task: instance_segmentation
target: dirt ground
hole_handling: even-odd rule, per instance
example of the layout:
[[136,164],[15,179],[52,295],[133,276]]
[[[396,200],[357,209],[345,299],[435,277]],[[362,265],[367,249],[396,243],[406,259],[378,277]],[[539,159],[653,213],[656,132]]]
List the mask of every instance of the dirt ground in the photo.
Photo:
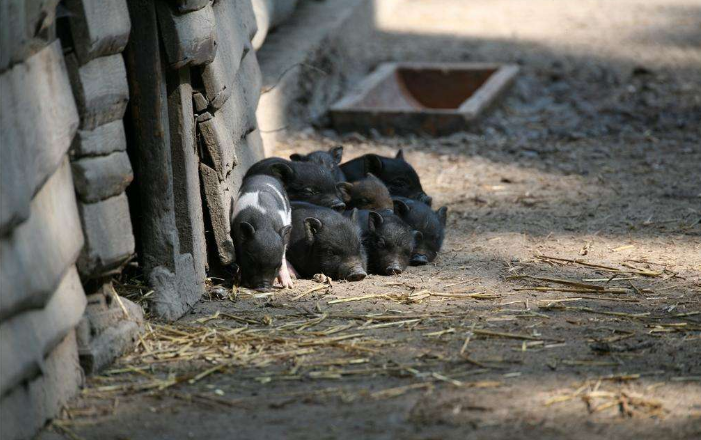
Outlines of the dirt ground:
[[403,147],[436,205],[449,208],[448,232],[443,251],[435,263],[394,277],[371,276],[360,283],[299,281],[293,290],[258,296],[242,289],[230,294],[219,287],[182,321],[169,326],[154,322],[136,350],[99,377],[88,378],[86,388],[51,428],[73,438],[96,439],[317,438],[324,439],[619,438],[692,439],[701,435],[701,2],[692,0],[580,1],[518,1],[404,0],[397,14],[377,8],[378,34],[368,41],[369,62],[391,59],[510,61],[523,66],[518,81],[500,107],[475,131],[437,139],[340,137],[327,130],[298,132],[276,147],[280,156],[343,144],[348,158],[371,152],[390,155]]

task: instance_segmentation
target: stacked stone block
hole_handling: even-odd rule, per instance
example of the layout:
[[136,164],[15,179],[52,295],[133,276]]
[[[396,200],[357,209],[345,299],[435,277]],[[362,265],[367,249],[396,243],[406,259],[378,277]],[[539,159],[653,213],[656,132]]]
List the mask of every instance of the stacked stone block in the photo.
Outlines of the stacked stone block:
[[[69,37],[63,40],[69,75],[80,119],[80,127],[71,147],[71,164],[85,242],[77,264],[81,279],[99,287],[95,292],[89,292],[89,305],[79,327],[92,329],[78,332],[81,361],[87,373],[93,373],[113,361],[115,357],[132,347],[143,318],[139,308],[125,299],[118,297],[111,284],[110,276],[119,272],[124,264],[134,255],[135,247],[126,189],[133,179],[133,171],[126,150],[126,137],[122,120],[129,100],[127,74],[122,53],[128,42],[131,26],[126,0],[67,0]],[[109,321],[109,325],[91,326],[96,317],[109,313],[119,318]],[[133,311],[129,315],[120,305],[129,304]],[[121,334],[121,338],[114,339],[114,333]]]
[[[7,0],[0,2],[0,94],[4,100],[0,118],[0,362],[0,438],[30,438],[78,389],[83,375],[79,360],[87,372],[96,371],[130,347],[143,319],[141,308],[117,295],[110,281],[135,254],[129,202],[138,208],[141,263],[154,292],[151,311],[158,316],[174,320],[190,309],[203,293],[210,246],[217,264],[230,264],[234,255],[229,233],[230,204],[247,168],[264,155],[254,113],[260,96],[261,76],[251,41],[257,29],[250,0],[65,0],[60,20],[56,16],[57,0]],[[124,192],[136,175],[139,185],[131,201]],[[129,100],[133,103],[127,128],[123,121]]]
[[60,43],[55,37],[54,21],[56,1],[9,1],[0,2],[0,92],[3,108],[0,114],[0,379],[0,437],[4,439],[29,438],[75,394],[82,379],[78,359],[75,329],[85,308],[86,300],[76,267],[76,262],[84,242],[69,160],[67,153],[78,128],[79,120]]

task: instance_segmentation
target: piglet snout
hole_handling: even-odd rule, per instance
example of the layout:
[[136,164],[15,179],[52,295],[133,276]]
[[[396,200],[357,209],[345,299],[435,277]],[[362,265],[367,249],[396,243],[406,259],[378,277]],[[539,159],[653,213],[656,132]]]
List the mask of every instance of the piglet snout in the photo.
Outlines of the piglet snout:
[[385,270],[385,271],[387,275],[398,275],[402,273],[402,268],[396,263],[389,265]]
[[339,201],[339,202],[332,204],[331,207],[334,210],[339,212],[343,212],[344,211],[346,207],[345,203]]
[[410,264],[415,266],[424,265],[428,264],[428,259],[425,255],[421,254],[415,254],[411,256]]
[[345,279],[352,282],[356,281],[360,281],[364,279],[367,275],[365,271],[359,268],[353,270],[347,275],[346,275]]

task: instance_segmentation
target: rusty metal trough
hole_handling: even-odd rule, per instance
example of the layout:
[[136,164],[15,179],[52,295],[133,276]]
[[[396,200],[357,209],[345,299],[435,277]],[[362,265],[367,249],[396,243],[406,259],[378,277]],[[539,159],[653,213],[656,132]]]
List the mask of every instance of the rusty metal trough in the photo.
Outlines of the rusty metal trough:
[[373,129],[385,135],[400,133],[414,133],[438,135],[469,129],[471,124],[489,109],[512,83],[519,70],[517,65],[477,63],[384,63],[362,81],[359,87],[331,107],[330,114],[333,125],[340,132],[368,132]]

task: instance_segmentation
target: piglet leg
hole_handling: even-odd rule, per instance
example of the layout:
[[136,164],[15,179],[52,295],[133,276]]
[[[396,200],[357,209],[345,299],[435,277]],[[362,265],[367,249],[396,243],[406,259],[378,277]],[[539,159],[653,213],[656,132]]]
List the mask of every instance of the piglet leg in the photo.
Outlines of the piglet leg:
[[285,261],[286,264],[289,272],[291,276],[293,279],[297,279],[301,277],[299,275],[298,273],[289,261]]
[[278,279],[283,288],[292,288],[293,284],[290,272],[288,268],[288,263],[283,255],[281,266],[279,272]]

